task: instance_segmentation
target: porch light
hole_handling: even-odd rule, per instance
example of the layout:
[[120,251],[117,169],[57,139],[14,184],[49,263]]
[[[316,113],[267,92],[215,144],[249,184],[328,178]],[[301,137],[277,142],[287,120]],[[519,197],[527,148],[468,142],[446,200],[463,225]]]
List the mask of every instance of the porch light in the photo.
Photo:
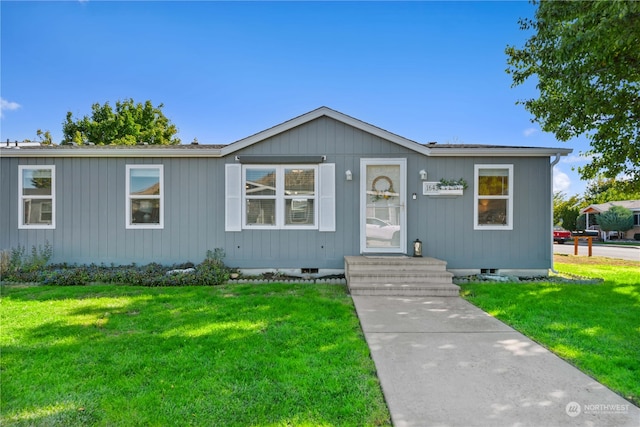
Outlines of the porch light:
[[422,242],[418,239],[416,239],[413,243],[413,257],[422,257]]
[[345,173],[345,178],[347,181],[351,181],[352,179],[352,174],[351,170],[347,170]]
[[420,179],[424,181],[428,180],[427,179],[427,173],[424,169],[419,171]]

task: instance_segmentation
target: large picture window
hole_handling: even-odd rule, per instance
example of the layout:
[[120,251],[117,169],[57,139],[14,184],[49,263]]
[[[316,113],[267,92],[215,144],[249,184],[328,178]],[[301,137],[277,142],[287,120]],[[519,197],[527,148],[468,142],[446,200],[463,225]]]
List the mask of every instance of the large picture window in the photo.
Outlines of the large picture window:
[[317,174],[318,170],[316,166],[272,165],[265,166],[255,165],[245,165],[243,169],[243,207],[243,227],[248,228],[317,228],[317,206],[316,199],[318,191]]
[[163,192],[164,188],[163,181],[163,165],[126,165],[126,228],[163,228]]
[[55,166],[51,165],[26,166],[22,165],[19,168],[19,188],[18,192],[19,196],[19,228],[55,228]]
[[474,229],[481,230],[509,230],[513,229],[513,165],[475,165],[475,172]]

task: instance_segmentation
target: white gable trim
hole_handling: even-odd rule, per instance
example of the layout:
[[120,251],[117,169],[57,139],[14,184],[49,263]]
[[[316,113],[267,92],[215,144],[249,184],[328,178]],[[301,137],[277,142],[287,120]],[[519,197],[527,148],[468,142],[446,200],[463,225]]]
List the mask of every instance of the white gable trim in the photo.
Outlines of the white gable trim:
[[397,144],[425,155],[429,155],[430,149],[416,142],[392,133],[339,112],[326,107],[321,107],[317,109],[258,133],[233,143],[221,149],[221,154],[224,156],[231,154],[264,140],[324,116],[328,117]]

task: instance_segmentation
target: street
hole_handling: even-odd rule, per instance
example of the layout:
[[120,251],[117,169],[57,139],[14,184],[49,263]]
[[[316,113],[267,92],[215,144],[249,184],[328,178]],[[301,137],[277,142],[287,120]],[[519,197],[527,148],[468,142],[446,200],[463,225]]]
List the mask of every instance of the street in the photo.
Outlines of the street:
[[[592,251],[593,256],[597,256],[622,259],[636,261],[640,261],[640,247],[634,246],[618,246],[593,244]],[[574,253],[574,246],[573,241],[568,241],[564,244],[553,244],[553,253],[573,255]],[[588,256],[588,248],[586,242],[581,241],[578,248],[578,255]]]

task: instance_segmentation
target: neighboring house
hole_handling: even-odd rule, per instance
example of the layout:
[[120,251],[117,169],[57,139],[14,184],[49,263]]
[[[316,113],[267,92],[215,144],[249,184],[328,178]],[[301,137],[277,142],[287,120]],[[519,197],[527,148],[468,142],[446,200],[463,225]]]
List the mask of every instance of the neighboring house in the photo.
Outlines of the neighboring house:
[[[328,108],[322,107],[229,145],[132,146],[44,146],[0,149],[0,186],[2,206],[0,217],[0,248],[41,245],[47,241],[53,246],[53,262],[123,264],[201,262],[208,249],[221,248],[226,252],[225,264],[247,270],[280,269],[287,272],[342,272],[346,255],[412,255],[413,240],[423,241],[423,255],[448,261],[448,269],[456,274],[478,273],[483,270],[508,274],[546,274],[552,266],[552,167],[571,149],[454,144],[420,144]],[[436,182],[463,178],[468,184],[467,189],[441,189]]]
[[[613,206],[621,206],[632,211],[633,215],[633,228],[627,231],[622,238],[629,239],[634,239],[634,235],[640,233],[640,200],[630,200],[626,201],[614,201],[601,204],[592,204],[580,210],[580,213],[586,215],[586,223],[589,224],[589,215],[596,215],[608,211]],[[616,232],[610,232],[602,236],[606,239],[613,233],[618,233]],[[598,225],[594,228],[599,230]],[[605,232],[599,231],[603,234]]]

